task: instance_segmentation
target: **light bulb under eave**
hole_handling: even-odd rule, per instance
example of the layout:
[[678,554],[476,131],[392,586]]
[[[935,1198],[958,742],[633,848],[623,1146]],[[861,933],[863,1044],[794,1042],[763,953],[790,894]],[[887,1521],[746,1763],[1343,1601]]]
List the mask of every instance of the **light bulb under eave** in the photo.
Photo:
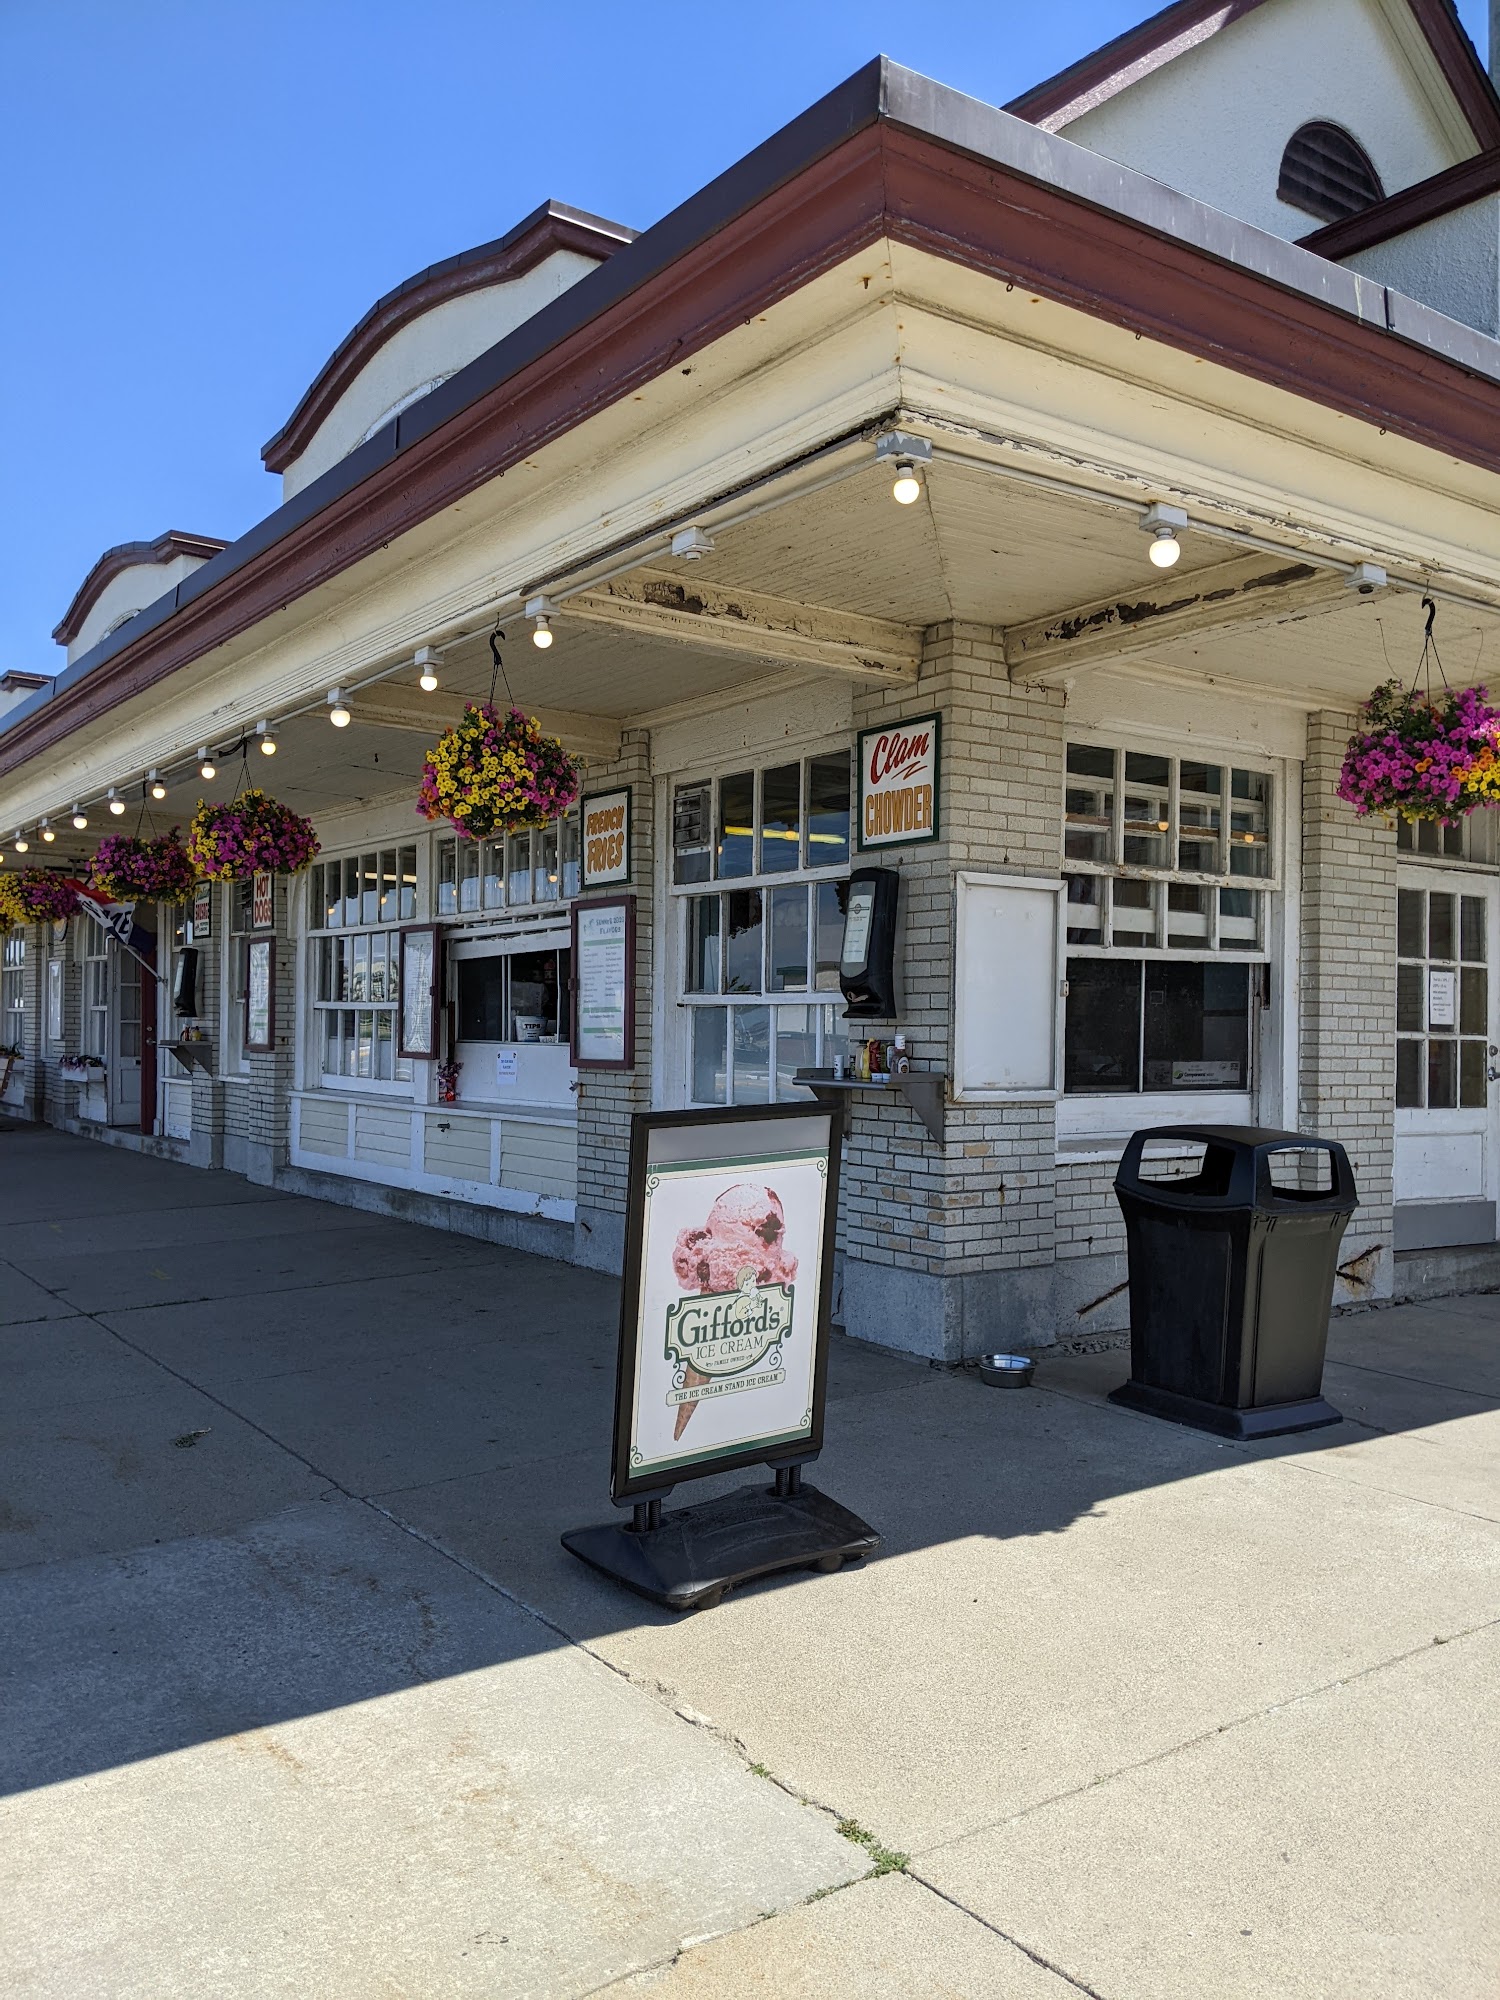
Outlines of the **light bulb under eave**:
[[912,505],[921,495],[921,482],[911,461],[903,460],[898,462],[891,495],[899,505]]
[[48,822],[44,820],[40,825],[40,834],[44,843],[51,844],[55,842],[56,834]]
[[206,780],[210,780],[217,775],[217,767],[207,748],[203,747],[199,752],[199,774]]
[[330,707],[329,716],[330,721],[333,726],[340,729],[347,727],[351,720],[351,712],[346,703],[339,699]]
[[75,830],[83,831],[89,826],[87,817],[80,808],[75,806],[71,819],[71,823]]
[[437,669],[437,655],[434,649],[425,646],[417,649],[415,663],[419,670],[419,687],[425,692],[430,693],[436,690],[439,684]]
[[14,842],[16,852],[24,854],[29,850],[29,842],[22,831],[18,830]]
[[438,686],[438,677],[430,666],[424,669],[419,678],[419,686],[425,692],[434,692]]
[[1175,565],[1181,555],[1181,548],[1173,528],[1159,524],[1154,530],[1148,553],[1151,563],[1159,569],[1167,569]]
[[553,645],[553,636],[549,618],[545,615],[539,615],[535,618],[532,636],[533,643],[537,648],[545,650]]
[[160,801],[166,798],[168,789],[166,784],[157,776],[152,780],[149,788],[151,797],[155,800]]
[[122,816],[126,809],[124,800],[116,795],[114,788],[110,788],[108,796],[108,809],[113,816]]

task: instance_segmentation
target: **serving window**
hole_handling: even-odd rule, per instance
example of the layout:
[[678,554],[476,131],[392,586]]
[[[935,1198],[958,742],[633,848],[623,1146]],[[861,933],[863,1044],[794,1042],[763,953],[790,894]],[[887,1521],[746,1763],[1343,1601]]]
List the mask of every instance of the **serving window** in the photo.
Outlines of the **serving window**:
[[554,1045],[567,1040],[571,949],[566,945],[541,949],[520,949],[500,955],[459,957],[456,968],[456,999],[459,1040],[468,1041]]

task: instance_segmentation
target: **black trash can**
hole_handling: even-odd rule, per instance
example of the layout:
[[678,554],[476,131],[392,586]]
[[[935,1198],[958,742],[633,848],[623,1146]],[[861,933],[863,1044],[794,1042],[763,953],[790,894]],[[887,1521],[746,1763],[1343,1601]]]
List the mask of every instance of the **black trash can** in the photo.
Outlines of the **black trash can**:
[[[1111,1395],[1111,1401],[1233,1438],[1255,1438],[1318,1428],[1341,1419],[1320,1393],[1329,1314],[1340,1243],[1358,1198],[1345,1149],[1332,1141],[1256,1128],[1181,1126],[1137,1131],[1126,1145],[1114,1186],[1127,1229],[1131,1334],[1131,1378]],[[1164,1141],[1168,1150],[1149,1179],[1141,1174],[1144,1149]]]

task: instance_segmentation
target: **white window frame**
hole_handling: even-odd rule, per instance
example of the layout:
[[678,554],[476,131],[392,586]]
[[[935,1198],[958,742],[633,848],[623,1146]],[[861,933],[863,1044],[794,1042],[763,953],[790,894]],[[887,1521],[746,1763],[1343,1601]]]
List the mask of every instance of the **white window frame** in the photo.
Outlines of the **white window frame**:
[[24,931],[18,926],[0,939],[0,1047],[11,1047],[24,1051],[26,1044],[25,1021],[25,989],[26,939]]
[[[300,886],[303,897],[303,989],[305,1000],[301,1015],[307,1027],[304,1071],[310,1089],[413,1101],[422,1096],[416,1059],[399,1057],[401,1015],[399,993],[400,941],[402,929],[424,921],[423,852],[431,847],[430,837],[371,836],[344,851],[321,855]],[[362,1014],[389,1016],[392,1077],[354,1075],[325,1069],[326,1021],[330,1014],[353,1015],[357,1025]],[[342,954],[345,941],[381,939],[386,965],[397,968],[397,992],[378,1001],[322,998],[324,958]],[[331,865],[343,870],[350,861],[356,864],[360,909],[357,921],[348,921],[342,908],[337,922],[329,922],[324,870]],[[365,890],[366,862],[373,862],[376,882],[382,880],[381,858],[393,859],[394,911],[379,915],[379,891]],[[375,920],[365,921],[363,903],[369,893],[378,896]],[[409,892],[400,857],[404,851],[413,855]]]

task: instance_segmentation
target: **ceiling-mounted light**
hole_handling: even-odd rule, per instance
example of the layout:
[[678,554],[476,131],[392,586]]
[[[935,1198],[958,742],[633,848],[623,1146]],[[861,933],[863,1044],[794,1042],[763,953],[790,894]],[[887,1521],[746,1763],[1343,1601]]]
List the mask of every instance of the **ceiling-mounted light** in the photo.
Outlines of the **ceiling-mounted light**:
[[689,526],[674,534],[671,543],[671,556],[690,561],[696,561],[714,552],[715,544],[712,538],[697,526]]
[[202,746],[198,752],[200,776],[207,780],[213,779],[217,774],[217,767],[207,748]]
[[437,672],[438,656],[435,650],[429,646],[424,646],[417,649],[415,663],[419,670],[419,685],[422,690],[429,693],[435,691],[439,685]]
[[148,774],[147,784],[150,796],[158,801],[166,798],[168,789],[154,767]]
[[1177,533],[1188,526],[1188,517],[1185,510],[1162,503],[1154,503],[1145,510],[1140,523],[1142,530],[1152,537],[1148,552],[1151,563],[1160,570],[1174,566],[1182,553]]
[[876,461],[891,463],[894,472],[892,496],[900,505],[910,505],[918,499],[922,491],[921,466],[930,463],[932,448],[930,440],[898,431],[881,434],[876,441]]
[[29,843],[23,829],[18,829],[15,838],[15,852],[25,854],[29,849]]
[[88,820],[80,805],[75,804],[71,817],[72,826],[77,830],[81,831],[87,828]]
[[56,835],[47,819],[42,819],[39,824],[39,829],[42,840],[46,843],[51,844],[55,842]]
[[266,756],[274,756],[277,751],[277,743],[268,721],[262,720],[257,723],[256,731],[260,752]]
[[108,809],[113,816],[122,816],[126,809],[124,800],[118,796],[116,788],[112,786],[108,790],[107,797]]
[[525,616],[534,622],[532,636],[534,645],[541,649],[549,648],[553,644],[552,620],[556,615],[556,608],[551,599],[544,595],[538,595],[528,600],[525,607]]
[[1383,566],[1363,560],[1354,566],[1348,573],[1345,579],[1346,586],[1363,596],[1368,596],[1388,585],[1388,573]]
[[335,728],[346,728],[351,720],[351,713],[346,697],[341,689],[336,688],[329,691],[327,697],[330,721]]

